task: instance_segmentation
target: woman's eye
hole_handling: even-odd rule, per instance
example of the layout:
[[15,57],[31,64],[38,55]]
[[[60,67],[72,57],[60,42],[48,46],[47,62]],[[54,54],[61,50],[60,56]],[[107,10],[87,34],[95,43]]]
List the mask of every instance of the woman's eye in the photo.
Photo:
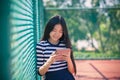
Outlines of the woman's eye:
[[58,31],[55,29],[54,29],[51,31],[56,32],[63,33],[63,31],[62,30]]

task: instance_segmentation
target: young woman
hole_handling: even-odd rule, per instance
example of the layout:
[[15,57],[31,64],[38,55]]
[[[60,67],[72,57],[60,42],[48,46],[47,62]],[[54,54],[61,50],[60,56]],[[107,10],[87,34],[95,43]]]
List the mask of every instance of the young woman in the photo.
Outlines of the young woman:
[[59,15],[52,17],[48,22],[45,28],[45,30],[43,36],[41,40],[37,45],[36,47],[37,59],[37,66],[38,72],[40,75],[44,75],[45,76],[45,80],[75,80],[73,76],[76,72],[76,68],[75,63],[73,57],[72,47],[71,44],[68,34],[66,23],[63,17],[59,16]]

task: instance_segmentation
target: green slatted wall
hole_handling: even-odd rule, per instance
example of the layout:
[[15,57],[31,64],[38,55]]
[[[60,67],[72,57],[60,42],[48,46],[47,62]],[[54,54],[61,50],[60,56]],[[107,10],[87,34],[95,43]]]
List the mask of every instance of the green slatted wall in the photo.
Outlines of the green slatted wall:
[[33,2],[31,0],[27,1],[26,0],[20,1],[14,0],[11,5],[11,14],[10,12],[11,18],[11,27],[12,25],[11,30],[11,60],[12,58],[11,63],[11,65],[12,69],[11,67],[12,80],[18,80],[16,79],[23,80],[35,80],[36,75],[35,72],[35,59],[34,42],[34,26],[33,21],[34,23],[33,18]]
[[[43,15],[43,11],[40,10],[43,10],[43,6],[39,4],[42,4],[42,0],[9,0],[5,1],[8,2],[10,7],[6,10],[9,10],[9,18],[6,22],[10,23],[9,24],[8,26],[2,28],[7,28],[7,29],[9,32],[9,36],[7,36],[9,40],[5,40],[10,44],[5,46],[9,46],[9,49],[5,49],[9,51],[3,55],[8,55],[9,58],[7,59],[6,57],[6,61],[5,65],[3,62],[3,66],[5,66],[7,62],[8,66],[9,64],[9,69],[5,69],[3,68],[5,72],[10,72],[3,75],[6,75],[6,77],[10,77],[9,80],[37,80],[36,65],[36,57],[35,48],[36,44],[39,40],[41,36],[43,23],[39,22],[42,21],[43,21],[43,16],[40,15]],[[5,42],[6,41],[2,42],[5,43]],[[5,71],[8,70],[10,71]],[[5,14],[4,16],[6,16]],[[4,77],[3,79],[5,79]]]

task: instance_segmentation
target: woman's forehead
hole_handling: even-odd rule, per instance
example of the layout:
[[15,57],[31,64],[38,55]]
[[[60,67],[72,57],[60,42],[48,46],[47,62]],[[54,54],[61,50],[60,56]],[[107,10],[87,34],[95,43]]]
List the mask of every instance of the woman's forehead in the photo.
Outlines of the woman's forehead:
[[56,24],[54,27],[54,29],[62,29],[62,25],[60,24]]

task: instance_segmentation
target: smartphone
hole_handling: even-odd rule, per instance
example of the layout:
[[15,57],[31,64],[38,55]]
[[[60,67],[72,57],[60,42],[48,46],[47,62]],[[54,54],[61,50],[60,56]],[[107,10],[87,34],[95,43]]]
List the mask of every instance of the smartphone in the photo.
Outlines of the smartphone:
[[67,54],[72,50],[68,48],[64,49],[58,49],[55,51],[59,54]]

